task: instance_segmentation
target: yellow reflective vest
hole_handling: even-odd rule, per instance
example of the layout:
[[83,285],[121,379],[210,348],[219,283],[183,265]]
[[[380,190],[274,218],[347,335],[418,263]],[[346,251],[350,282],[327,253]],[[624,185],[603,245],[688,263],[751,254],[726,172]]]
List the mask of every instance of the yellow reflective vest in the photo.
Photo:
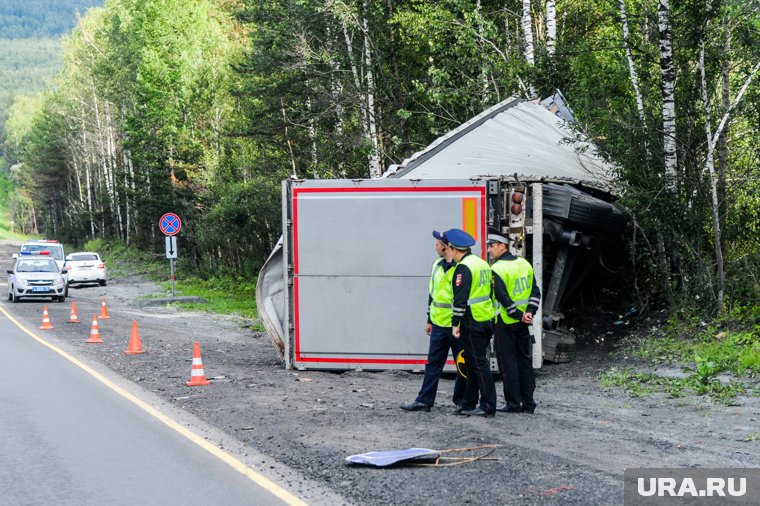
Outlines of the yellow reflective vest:
[[438,259],[433,264],[429,284],[429,293],[431,297],[430,311],[429,312],[431,322],[436,325],[442,327],[450,327],[452,324],[452,304],[453,300],[452,279],[456,267],[452,266],[447,270],[445,270],[445,259]]
[[524,313],[527,308],[533,286],[533,269],[530,263],[523,258],[519,257],[513,260],[498,260],[493,263],[491,267],[492,271],[503,280],[508,293],[514,304],[509,307],[502,307],[500,303],[494,298],[494,306],[497,307],[503,321],[507,324],[515,323],[521,320],[513,318],[508,315],[508,311],[514,308],[520,309]]
[[485,322],[493,319],[494,315],[494,310],[491,298],[492,284],[492,276],[491,269],[488,263],[474,254],[468,254],[459,263],[466,266],[471,273],[472,281],[469,297],[467,303],[470,308],[473,319],[478,322]]

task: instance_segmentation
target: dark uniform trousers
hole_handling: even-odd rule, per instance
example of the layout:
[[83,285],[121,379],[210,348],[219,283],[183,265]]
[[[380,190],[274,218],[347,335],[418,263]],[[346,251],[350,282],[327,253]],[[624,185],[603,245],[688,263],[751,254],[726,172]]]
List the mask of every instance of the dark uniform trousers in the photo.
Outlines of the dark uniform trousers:
[[496,406],[496,396],[494,380],[490,368],[490,362],[486,355],[488,345],[493,332],[492,322],[477,322],[468,317],[460,322],[460,337],[463,345],[467,379],[463,406],[465,410],[475,409],[478,399],[478,393],[480,393],[480,408],[487,413],[494,413]]
[[[434,405],[440,377],[451,350],[455,359],[461,349],[461,345],[458,340],[453,337],[451,327],[441,327],[433,324],[429,344],[428,359],[421,389],[416,399],[417,402],[430,406]],[[453,403],[457,405],[463,403],[465,384],[464,379],[458,372],[454,385]]]
[[533,396],[535,388],[535,376],[532,364],[532,338],[527,325],[521,322],[505,324],[499,316],[496,323],[495,348],[499,369],[502,375],[504,394],[508,411],[522,411],[533,412],[536,406]]

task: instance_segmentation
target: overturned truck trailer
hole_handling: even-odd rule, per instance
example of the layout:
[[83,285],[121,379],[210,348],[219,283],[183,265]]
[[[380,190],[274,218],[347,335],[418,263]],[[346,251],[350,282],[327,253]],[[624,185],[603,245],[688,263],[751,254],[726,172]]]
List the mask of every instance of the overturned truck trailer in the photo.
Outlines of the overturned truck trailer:
[[494,226],[510,234],[512,251],[531,260],[544,299],[534,322],[534,366],[539,368],[544,360],[567,361],[572,347],[571,339],[560,331],[563,304],[625,222],[622,213],[614,207],[609,166],[561,120],[541,105],[514,98],[496,105],[397,166],[392,166],[383,178],[371,180],[284,180],[282,187],[283,236],[261,271],[257,287],[257,303],[262,321],[288,369],[422,369],[426,363],[428,339],[424,332],[428,279],[435,254],[431,231],[457,227],[467,231],[478,241],[472,251],[486,259],[486,226]]

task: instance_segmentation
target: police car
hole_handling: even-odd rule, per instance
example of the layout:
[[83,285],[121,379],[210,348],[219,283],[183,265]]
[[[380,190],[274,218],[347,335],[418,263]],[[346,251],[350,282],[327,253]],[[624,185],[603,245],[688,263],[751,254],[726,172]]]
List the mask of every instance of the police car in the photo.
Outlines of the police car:
[[[63,245],[58,240],[43,239],[41,240],[32,240],[24,242],[21,247],[19,255],[47,254],[58,264],[59,270],[62,269],[65,261],[65,257]],[[17,254],[12,257],[16,258]],[[48,253],[42,253],[46,251]]]
[[8,301],[17,302],[22,298],[51,298],[60,302],[64,302],[68,291],[66,281],[56,261],[46,251],[39,254],[24,254],[23,252],[15,256],[12,268],[7,270],[8,278]]
[[[63,244],[56,240],[48,239],[41,239],[39,240],[30,240],[23,243],[18,254],[13,254],[12,257],[14,260],[20,257],[25,256],[42,255],[47,256],[55,261],[64,278],[64,282],[68,283],[68,278],[67,273],[64,269],[65,259],[65,254]],[[65,295],[68,296],[68,288]]]

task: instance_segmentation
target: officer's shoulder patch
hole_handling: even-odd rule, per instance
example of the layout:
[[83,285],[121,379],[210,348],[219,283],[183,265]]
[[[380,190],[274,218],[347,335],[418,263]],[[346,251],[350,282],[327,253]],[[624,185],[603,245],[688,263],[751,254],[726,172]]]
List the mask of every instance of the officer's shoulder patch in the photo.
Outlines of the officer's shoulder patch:
[[460,273],[456,275],[455,284],[457,286],[461,286],[462,282],[462,274]]

